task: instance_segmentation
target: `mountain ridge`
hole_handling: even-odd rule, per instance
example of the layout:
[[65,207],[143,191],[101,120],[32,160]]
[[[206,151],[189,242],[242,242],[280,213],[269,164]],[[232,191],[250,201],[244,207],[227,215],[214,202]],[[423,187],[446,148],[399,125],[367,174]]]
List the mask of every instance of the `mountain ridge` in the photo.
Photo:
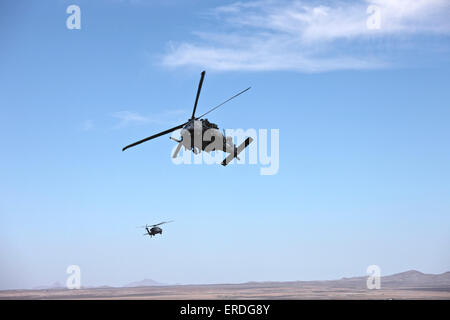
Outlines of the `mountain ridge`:
[[[340,279],[328,280],[303,280],[281,281],[251,281],[239,283],[225,283],[203,284],[172,284],[162,283],[148,278],[138,281],[134,281],[118,287],[105,285],[101,286],[82,286],[82,288],[100,289],[103,288],[134,288],[160,286],[197,286],[220,285],[252,285],[256,286],[275,285],[286,283],[301,285],[327,285],[347,287],[366,287],[366,282],[369,275],[364,276],[344,277]],[[429,287],[450,288],[450,271],[445,272],[438,274],[427,274],[414,269],[385,276],[381,275],[381,286],[393,288],[396,287]],[[55,282],[52,286],[42,286],[34,287],[30,290],[52,290],[65,289],[59,282]]]

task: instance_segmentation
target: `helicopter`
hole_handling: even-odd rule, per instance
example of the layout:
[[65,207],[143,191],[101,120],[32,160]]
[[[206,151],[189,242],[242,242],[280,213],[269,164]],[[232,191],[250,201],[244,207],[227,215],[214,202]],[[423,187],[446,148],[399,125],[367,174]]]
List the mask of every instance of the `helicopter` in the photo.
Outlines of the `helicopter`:
[[144,235],[148,235],[151,237],[155,236],[157,234],[161,234],[162,236],[162,229],[159,227],[158,226],[163,224],[173,222],[173,220],[169,221],[167,221],[159,223],[154,225],[150,225],[150,226],[146,224],[145,226],[137,227],[140,228],[145,228],[147,232],[142,235],[146,236]]
[[[225,135],[225,130],[222,135],[217,124],[208,121],[208,119],[203,119],[203,117],[233,99],[247,91],[252,87],[250,87],[240,92],[213,108],[199,116],[196,117],[195,114],[203,82],[206,72],[202,71],[192,114],[191,118],[186,122],[177,126],[153,135],[133,143],[124,147],[122,151],[161,136],[172,132],[181,128],[181,140],[170,137],[170,139],[176,141],[178,144],[172,157],[176,158],[182,146],[187,150],[191,150],[194,154],[198,154],[203,151],[208,152],[220,150],[229,154],[221,163],[224,167],[235,158],[239,159],[238,155],[254,140],[249,137],[237,147],[233,142],[233,137]],[[207,139],[205,134],[206,132],[210,139]]]

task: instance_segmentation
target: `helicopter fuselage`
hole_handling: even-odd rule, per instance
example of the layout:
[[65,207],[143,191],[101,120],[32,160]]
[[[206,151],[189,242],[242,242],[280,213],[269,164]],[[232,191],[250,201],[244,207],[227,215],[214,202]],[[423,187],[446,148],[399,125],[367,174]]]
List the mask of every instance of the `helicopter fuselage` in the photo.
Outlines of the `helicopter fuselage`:
[[229,153],[236,152],[236,147],[233,141],[232,137],[227,137],[221,132],[216,124],[210,122],[206,119],[201,119],[199,120],[191,120],[181,129],[181,139],[180,143],[188,150],[192,150],[196,154],[202,151],[208,152],[220,150]]
[[222,151],[229,154],[221,163],[224,167],[235,158],[240,160],[238,156],[254,139],[249,137],[237,147],[233,142],[233,137],[228,137],[220,131],[217,125],[208,121],[208,120],[202,117],[215,110],[224,104],[242,94],[250,89],[250,87],[242,91],[201,115],[196,118],[195,114],[205,74],[205,71],[202,71],[192,114],[191,118],[187,122],[135,142],[124,147],[122,151],[148,141],[175,131],[181,128],[181,140],[169,137],[178,143],[171,158],[176,158],[182,146],[187,150],[191,150],[195,155],[203,151],[209,153],[213,151]]
[[157,234],[162,234],[162,229],[158,227],[153,227],[150,229],[146,228],[147,231],[150,236],[153,236]]

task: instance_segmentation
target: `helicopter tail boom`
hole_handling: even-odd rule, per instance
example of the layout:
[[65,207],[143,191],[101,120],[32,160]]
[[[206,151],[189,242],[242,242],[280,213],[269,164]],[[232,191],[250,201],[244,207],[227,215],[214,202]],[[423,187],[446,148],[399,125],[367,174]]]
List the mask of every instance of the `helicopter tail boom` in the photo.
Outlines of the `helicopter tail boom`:
[[250,137],[249,136],[246,140],[237,147],[235,152],[231,153],[223,160],[221,164],[224,166],[225,166],[229,163],[241,153],[246,147],[250,145],[250,143],[254,140]]

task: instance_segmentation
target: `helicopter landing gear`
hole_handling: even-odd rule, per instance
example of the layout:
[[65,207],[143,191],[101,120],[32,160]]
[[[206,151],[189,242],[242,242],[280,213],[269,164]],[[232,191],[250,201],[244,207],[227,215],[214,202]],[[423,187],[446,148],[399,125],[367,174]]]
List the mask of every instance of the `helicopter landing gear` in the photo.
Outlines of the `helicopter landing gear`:
[[200,152],[198,148],[194,146],[192,149],[192,150],[195,155],[199,154],[199,152]]

